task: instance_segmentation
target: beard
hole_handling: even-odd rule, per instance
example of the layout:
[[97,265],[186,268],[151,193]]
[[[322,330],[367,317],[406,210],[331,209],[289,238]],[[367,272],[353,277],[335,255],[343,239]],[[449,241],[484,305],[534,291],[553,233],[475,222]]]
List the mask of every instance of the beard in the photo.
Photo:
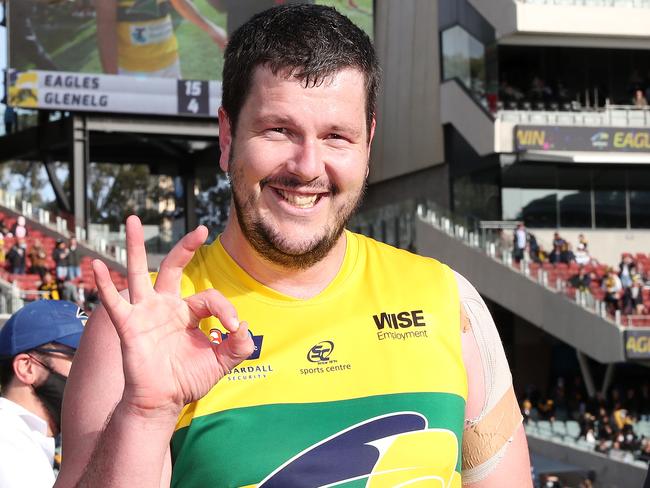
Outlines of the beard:
[[[247,196],[242,184],[243,176],[242,163],[234,163],[232,156],[229,165],[233,202],[239,225],[244,235],[255,251],[263,258],[286,269],[300,270],[309,268],[325,258],[337,242],[350,219],[359,206],[364,196],[366,185],[365,180],[357,192],[342,202],[333,210],[334,220],[323,227],[319,235],[314,235],[311,239],[295,242],[288,236],[283,235],[255,211],[258,204],[254,195]],[[340,189],[332,183],[327,184],[317,180],[306,184],[293,176],[276,176],[266,178],[260,181],[260,191],[266,186],[274,183],[289,189],[295,188],[308,189],[318,192],[327,191],[333,200],[340,193]]]

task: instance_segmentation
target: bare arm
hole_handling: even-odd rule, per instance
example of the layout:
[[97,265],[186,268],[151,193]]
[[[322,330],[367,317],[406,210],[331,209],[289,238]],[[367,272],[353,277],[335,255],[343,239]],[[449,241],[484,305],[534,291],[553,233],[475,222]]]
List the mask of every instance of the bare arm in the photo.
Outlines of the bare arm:
[[[114,432],[104,431],[107,421],[120,401],[124,388],[124,377],[122,367],[122,357],[119,338],[104,308],[100,307],[93,314],[86,327],[67,382],[62,420],[63,434],[63,464],[55,486],[59,488],[76,486],[90,460],[96,446],[103,451],[114,445],[120,445],[120,428]],[[163,469],[157,476],[161,487],[169,486],[171,474],[171,457],[167,448],[165,455]],[[135,448],[144,442],[147,445],[139,447],[141,453],[149,451],[149,437],[144,435],[135,439],[133,444]],[[112,453],[96,452],[94,460],[95,464],[102,456],[112,456]],[[120,412],[116,412],[115,418],[119,420]]]
[[[517,402],[511,389],[511,380],[504,352],[500,342],[490,344],[490,338],[498,340],[498,333],[485,304],[476,291],[466,280],[458,275],[459,289],[461,295],[463,331],[461,337],[464,359],[468,380],[468,399],[466,409],[466,418],[481,426],[478,436],[468,432],[467,425],[463,443],[476,443],[468,450],[474,453],[474,465],[479,465],[479,469],[466,469],[469,459],[463,459],[463,485],[473,488],[499,488],[505,486],[532,488],[532,482],[527,442]],[[488,398],[486,392],[497,393],[498,398]],[[494,374],[503,376],[495,382]],[[489,370],[487,364],[491,364],[493,369]],[[468,447],[464,445],[464,454]],[[494,422],[496,416],[500,421]]]
[[97,41],[100,60],[104,73],[111,74],[118,74],[118,48],[117,25],[117,0],[102,0],[95,2],[97,29]]
[[[104,309],[99,311],[82,340],[66,392],[63,429],[66,446],[61,474],[56,486],[103,487],[131,486],[156,488],[170,485],[169,443],[179,414],[184,405],[203,397],[224,374],[250,355],[254,347],[245,323],[239,324],[234,307],[215,290],[211,289],[183,299],[180,295],[180,281],[183,269],[207,236],[207,229],[201,227],[185,236],[163,261],[154,287],[148,273],[142,226],[136,217],[127,219],[127,247],[129,295],[127,300],[117,292],[103,263],[95,260],[93,268]],[[198,328],[199,320],[209,316],[216,316],[230,333],[230,340],[216,347]]]
[[210,36],[213,41],[223,50],[227,43],[227,35],[224,29],[223,29],[204,17],[190,0],[170,0],[172,5],[180,15],[198,27]]

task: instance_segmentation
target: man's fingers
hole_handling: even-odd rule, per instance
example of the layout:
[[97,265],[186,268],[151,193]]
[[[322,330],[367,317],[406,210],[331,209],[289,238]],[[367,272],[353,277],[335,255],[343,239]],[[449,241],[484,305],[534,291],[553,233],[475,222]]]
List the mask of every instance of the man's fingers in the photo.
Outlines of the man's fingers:
[[199,319],[214,316],[218,318],[227,330],[231,332],[236,331],[239,326],[239,321],[236,310],[232,304],[220,293],[214,289],[208,289],[184,299],[186,302],[193,314]]
[[144,243],[144,235],[141,223],[137,216],[131,214],[126,221],[126,237],[127,259],[127,274],[130,299],[131,303],[137,303],[153,291],[148,268],[147,259]]
[[199,226],[193,231],[185,235],[173,248],[164,259],[161,264],[154,287],[157,292],[179,294],[181,278],[184,267],[189,263],[195,252],[205,241],[209,232],[205,226]]
[[120,294],[111,280],[109,271],[105,264],[101,261],[96,259],[92,262],[92,266],[100,298],[120,337],[121,333],[120,327],[130,312],[130,305]]
[[241,321],[236,330],[230,333],[227,340],[218,345],[213,345],[213,349],[216,357],[225,372],[229,372],[252,354],[255,347],[250,333],[249,333],[247,321]]

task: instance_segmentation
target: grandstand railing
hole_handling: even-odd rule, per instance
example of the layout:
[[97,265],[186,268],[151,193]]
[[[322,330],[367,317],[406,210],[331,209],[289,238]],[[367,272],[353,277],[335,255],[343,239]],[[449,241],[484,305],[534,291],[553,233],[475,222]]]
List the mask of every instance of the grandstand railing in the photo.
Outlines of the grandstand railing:
[[503,122],[518,124],[551,125],[590,126],[645,127],[650,127],[650,107],[643,107],[612,105],[599,109],[590,109],[584,108],[577,111],[523,110],[511,110],[505,109],[499,110],[496,114],[497,119]]
[[122,265],[126,265],[126,252],[125,245],[121,241],[117,244],[109,241],[108,236],[100,233],[94,235],[88,236],[86,230],[80,226],[76,226],[72,232],[68,227],[68,221],[60,216],[42,208],[34,207],[32,203],[19,199],[15,193],[0,189],[0,204],[68,238],[74,236],[78,241],[83,243],[96,251],[113,259]]
[[[585,310],[610,322],[615,326],[646,325],[650,326],[650,316],[625,316],[618,309],[612,317],[607,311],[605,302],[597,299],[588,291],[582,291],[571,286],[557,275],[552,277],[548,270],[541,267],[535,268],[527,253],[519,264],[515,262],[512,250],[512,240],[509,235],[506,241],[500,238],[500,231],[514,229],[516,222],[485,221],[469,216],[460,216],[430,201],[422,202],[408,201],[364,212],[356,216],[349,225],[350,229],[394,246],[415,251],[415,218],[419,219],[463,243],[481,252],[512,270],[523,275],[554,293],[560,293]],[[639,324],[636,317],[642,317],[648,324]]]
[[569,6],[592,7],[603,7],[626,8],[650,8],[650,0],[516,0],[520,3],[537,5],[558,6]]

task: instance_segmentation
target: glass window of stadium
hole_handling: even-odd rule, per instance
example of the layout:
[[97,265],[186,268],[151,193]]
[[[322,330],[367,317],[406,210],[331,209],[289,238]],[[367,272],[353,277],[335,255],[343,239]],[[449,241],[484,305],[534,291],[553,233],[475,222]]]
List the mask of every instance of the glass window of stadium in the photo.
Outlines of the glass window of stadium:
[[442,32],[443,80],[457,79],[482,103],[486,104],[486,77],[485,46],[477,39],[460,26],[456,25]]
[[644,169],[592,168],[580,168],[529,164],[502,169],[502,218],[506,220],[524,220],[528,226],[535,228],[602,228],[606,229],[627,228],[650,228],[650,170]]

